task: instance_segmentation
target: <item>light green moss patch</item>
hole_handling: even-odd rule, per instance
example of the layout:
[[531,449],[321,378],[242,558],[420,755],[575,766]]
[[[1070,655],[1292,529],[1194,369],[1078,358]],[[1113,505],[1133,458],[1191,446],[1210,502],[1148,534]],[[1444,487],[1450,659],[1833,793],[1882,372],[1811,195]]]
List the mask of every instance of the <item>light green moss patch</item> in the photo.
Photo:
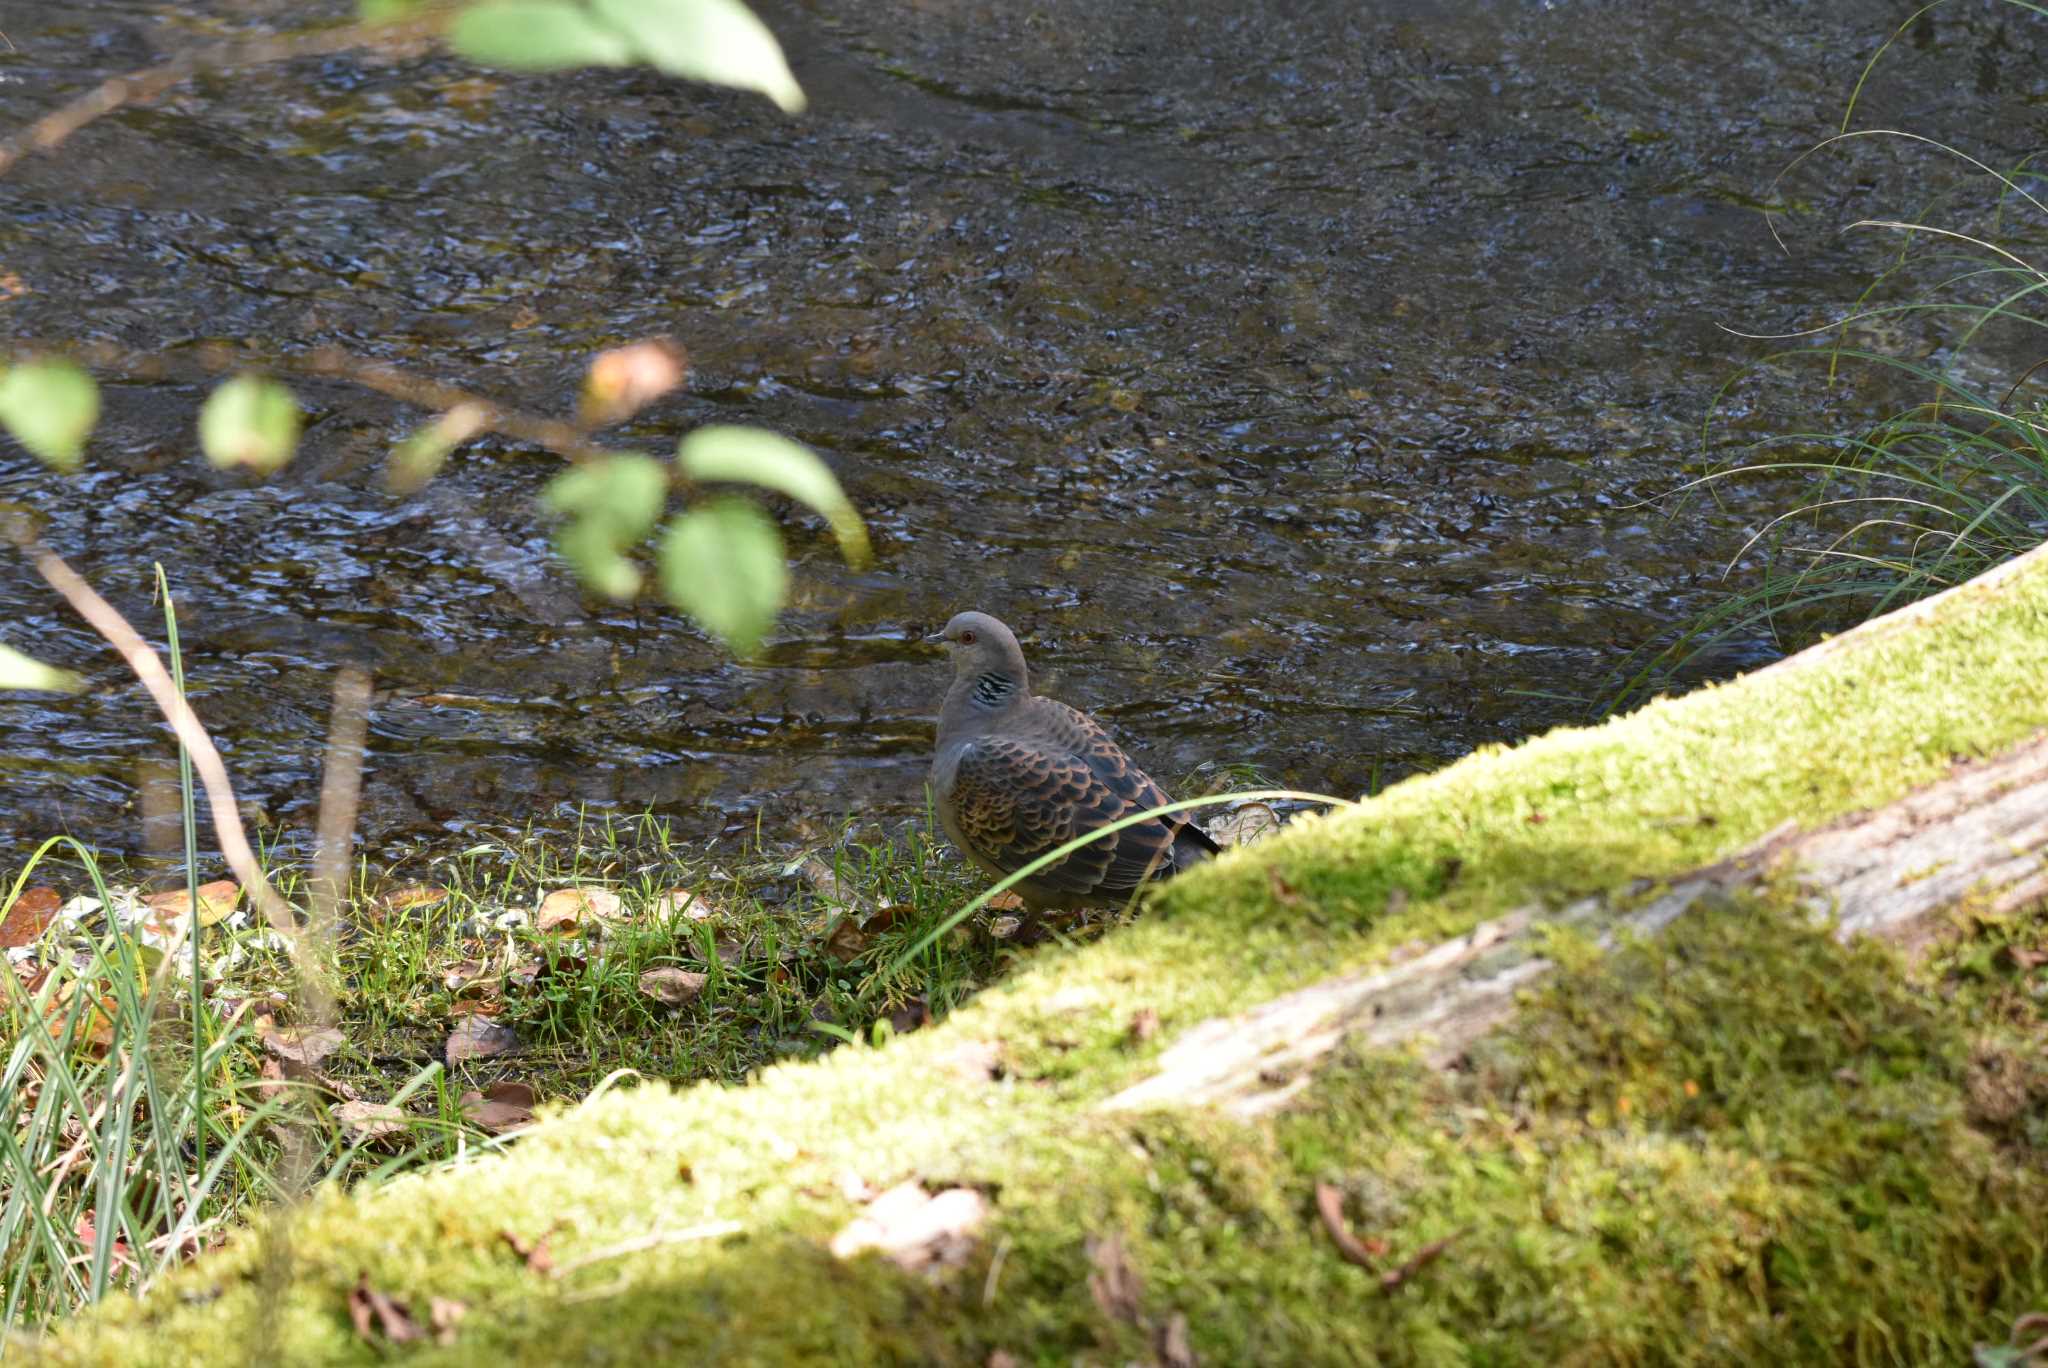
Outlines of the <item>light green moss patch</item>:
[[[1981,931],[1916,976],[1882,947],[1845,947],[1765,901],[1692,915],[1660,942],[1572,963],[1456,1076],[1379,1054],[1340,1057],[1286,1115],[1249,1126],[1202,1114],[1101,1115],[1095,1108],[1188,1026],[1510,909],[1668,877],[1728,855],[1788,819],[1810,824],[1879,803],[2048,724],[2048,564],[1940,605],[1926,625],[1850,655],[1654,705],[1630,718],[1478,756],[1179,880],[1144,919],[1083,950],[1048,953],[932,1031],[769,1071],[748,1087],[614,1092],[523,1138],[506,1154],[352,1195],[327,1193],[297,1217],[186,1270],[144,1300],[115,1303],[41,1348],[52,1362],[210,1362],[259,1344],[284,1361],[372,1361],[389,1352],[358,1341],[343,1308],[359,1274],[424,1315],[434,1295],[469,1306],[452,1344],[398,1350],[417,1362],[978,1362],[998,1346],[1032,1361],[1120,1361],[1153,1353],[1151,1333],[1180,1313],[1204,1362],[1556,1362],[1702,1357],[1757,1361],[1952,1362],[2048,1297],[2048,1093],[2039,974],[1999,946],[2048,944],[2040,916]],[[871,1258],[842,1264],[822,1244],[855,1211],[836,1183],[846,1171],[881,1186],[907,1177],[983,1188],[997,1213],[975,1263],[936,1287]],[[1316,1181],[1340,1186],[1353,1229],[1388,1242],[1387,1266],[1456,1233],[1444,1256],[1391,1294],[1336,1254],[1311,1205]],[[1089,1235],[1120,1236],[1145,1287],[1141,1326],[1111,1319],[1087,1291]],[[550,1277],[530,1270],[500,1235],[541,1236],[565,1265],[638,1235],[734,1220],[740,1234],[649,1248]],[[998,1041],[1005,1071],[993,1081],[962,1065],[965,1046]],[[1127,1029],[1138,1008],[1157,1010],[1164,1028],[1137,1044]]]

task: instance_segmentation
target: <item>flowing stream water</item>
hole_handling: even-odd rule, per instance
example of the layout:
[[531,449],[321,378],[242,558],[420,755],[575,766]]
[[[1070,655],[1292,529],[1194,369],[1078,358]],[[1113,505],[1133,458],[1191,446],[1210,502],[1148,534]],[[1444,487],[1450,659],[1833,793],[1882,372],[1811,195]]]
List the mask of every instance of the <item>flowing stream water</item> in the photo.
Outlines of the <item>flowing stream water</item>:
[[[650,807],[694,835],[916,814],[944,666],[918,639],[959,608],[992,610],[1019,628],[1043,689],[1098,712],[1162,778],[1235,763],[1311,789],[1349,794],[1590,713],[1635,651],[1724,592],[1720,564],[1776,502],[1741,486],[1672,514],[1643,503],[1702,471],[1725,445],[1816,422],[1816,392],[1769,375],[1737,386],[1703,446],[1701,421],[1718,386],[1762,349],[1730,333],[1812,326],[1854,297],[1892,244],[1844,225],[1922,208],[1943,161],[1921,149],[1871,143],[1818,157],[1784,188],[1786,251],[1761,214],[1778,170],[1833,129],[1863,62],[1906,12],[1890,1],[1187,0],[1174,6],[1081,0],[764,3],[813,104],[805,116],[639,71],[512,77],[437,56],[331,58],[210,76],[103,120],[0,182],[0,331],[11,345],[107,343],[140,360],[99,370],[107,412],[82,475],[58,478],[10,445],[0,448],[0,501],[35,509],[48,541],[154,635],[153,564],[178,596],[192,696],[271,839],[300,840],[310,823],[334,670],[360,660],[378,684],[360,834],[377,859]],[[689,348],[692,383],[606,438],[658,453],[706,421],[763,423],[824,452],[871,526],[879,562],[851,572],[815,519],[785,509],[796,595],[761,659],[739,664],[667,609],[590,604],[554,559],[536,493],[558,462],[507,440],[478,441],[417,496],[382,491],[385,453],[422,415],[348,384],[296,380],[311,421],[296,464],[263,484],[206,469],[192,435],[215,347],[279,365],[328,345],[545,411],[566,412],[593,351],[657,332]],[[0,696],[0,869],[59,831],[123,853],[147,846],[140,777],[171,759],[168,735],[129,673],[12,554],[0,558],[0,641],[86,673],[82,696]],[[2006,5],[1963,3],[1933,14],[1886,55],[1860,118],[1959,140],[1993,163],[2040,145],[2044,27]],[[102,79],[279,19],[279,6],[20,0],[4,12],[0,127],[16,129]],[[1720,656],[1722,673],[1770,654],[1761,640]],[[347,9],[298,5],[288,22],[339,21]],[[1860,400],[1846,391],[1823,421],[1853,425]]]

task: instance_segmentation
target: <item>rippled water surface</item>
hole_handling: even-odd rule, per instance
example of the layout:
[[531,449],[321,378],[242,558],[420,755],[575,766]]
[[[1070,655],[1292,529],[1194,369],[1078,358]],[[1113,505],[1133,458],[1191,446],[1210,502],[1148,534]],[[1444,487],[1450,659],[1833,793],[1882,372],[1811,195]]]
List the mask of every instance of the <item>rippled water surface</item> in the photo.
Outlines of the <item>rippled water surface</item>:
[[[0,181],[0,269],[26,289],[0,306],[9,341],[105,341],[162,363],[100,369],[108,412],[85,475],[59,480],[10,446],[0,451],[0,498],[41,510],[48,540],[145,624],[154,562],[180,595],[192,689],[247,799],[288,833],[308,825],[334,667],[360,659],[378,680],[362,836],[378,854],[649,805],[697,832],[916,810],[943,670],[916,640],[957,608],[983,607],[1017,624],[1046,688],[1101,713],[1162,776],[1233,761],[1320,791],[1351,792],[1582,715],[1630,651],[1719,592],[1713,577],[1760,504],[1693,505],[1676,521],[1638,504],[1696,471],[1708,397],[1756,348],[1727,333],[1817,323],[1879,265],[1886,244],[1835,231],[1856,218],[1919,209],[1929,163],[1898,148],[1856,148],[1799,177],[1786,254],[1757,212],[1778,169],[1832,128],[1861,63],[1904,12],[1893,2],[1587,0],[1194,0],[1171,6],[1086,0],[818,0],[764,6],[814,104],[805,117],[636,71],[511,78],[439,58],[317,60],[199,80],[156,105],[115,115]],[[669,611],[588,605],[554,564],[534,497],[554,459],[499,439],[468,447],[424,494],[382,493],[381,459],[418,414],[341,383],[295,381],[313,416],[298,463],[267,485],[208,473],[191,438],[210,342],[281,363],[328,344],[543,410],[566,411],[591,351],[650,333],[675,334],[693,355],[693,384],[616,434],[651,451],[713,419],[769,424],[826,452],[872,526],[880,561],[864,574],[840,566],[821,526],[790,513],[798,597],[761,662],[735,664]],[[137,775],[170,754],[141,690],[17,560],[0,560],[0,640],[86,672],[85,696],[0,698],[0,863],[59,830],[126,851],[142,843]],[[2042,27],[2004,6],[1944,10],[1887,57],[1864,117],[1963,139],[1992,162],[2038,145]],[[93,83],[195,44],[279,23],[274,6],[24,0],[5,9],[0,122],[16,128]],[[1725,440],[1812,418],[1793,389],[1739,389]]]

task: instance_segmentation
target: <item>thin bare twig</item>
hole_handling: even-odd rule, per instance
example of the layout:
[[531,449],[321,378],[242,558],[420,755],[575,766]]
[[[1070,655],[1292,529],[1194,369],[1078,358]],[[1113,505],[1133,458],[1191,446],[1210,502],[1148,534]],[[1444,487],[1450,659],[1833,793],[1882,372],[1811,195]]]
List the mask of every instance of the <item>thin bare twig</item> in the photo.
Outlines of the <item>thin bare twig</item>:
[[206,789],[216,835],[227,862],[248,895],[272,927],[291,938],[296,951],[299,926],[293,909],[270,885],[248,841],[225,765],[206,730],[176,687],[164,665],[140,634],[77,573],[24,529],[10,523],[6,534],[69,605],[125,658],[186,747]]
[[322,786],[307,932],[315,951],[300,968],[303,1018],[323,1026],[331,1024],[334,1003],[325,973],[349,879],[353,835],[359,804],[371,683],[369,673],[359,665],[345,665],[336,679]]
[[693,1242],[737,1233],[744,1228],[739,1221],[721,1220],[673,1230],[660,1230],[596,1250],[554,1267],[552,1275],[559,1277],[603,1261],[643,1252],[666,1245]]
[[475,416],[475,431],[490,431],[542,448],[573,461],[601,459],[617,453],[591,440],[589,430],[581,424],[516,409],[490,397],[449,384],[419,377],[393,366],[354,355],[331,345],[306,354],[253,357],[228,346],[208,346],[181,353],[175,368],[163,354],[133,350],[105,342],[79,343],[16,339],[5,345],[7,355],[67,355],[92,368],[113,372],[125,378],[154,381],[197,368],[212,375],[254,367],[278,374],[344,381],[391,397],[411,406],[442,413],[463,410]]
[[1377,1271],[1377,1257],[1387,1252],[1385,1242],[1375,1239],[1369,1244],[1357,1238],[1349,1229],[1342,1212],[1342,1191],[1332,1184],[1318,1183],[1315,1188],[1315,1200],[1318,1214],[1342,1257],[1348,1262],[1371,1271]]
[[322,347],[303,359],[281,363],[290,369],[316,377],[345,380],[420,408],[445,412],[468,406],[480,411],[480,427],[547,449],[574,461],[601,459],[617,453],[590,441],[587,429],[573,422],[536,415],[509,408],[489,398],[449,385],[417,377],[385,364],[357,357],[337,347]]
[[114,77],[46,115],[17,136],[0,143],[0,176],[4,176],[28,153],[50,150],[93,122],[127,106],[152,100],[201,71],[262,65],[365,48],[402,49],[438,35],[452,10],[444,5],[426,16],[396,23],[350,25],[317,33],[262,38],[229,43],[178,55],[157,66]]

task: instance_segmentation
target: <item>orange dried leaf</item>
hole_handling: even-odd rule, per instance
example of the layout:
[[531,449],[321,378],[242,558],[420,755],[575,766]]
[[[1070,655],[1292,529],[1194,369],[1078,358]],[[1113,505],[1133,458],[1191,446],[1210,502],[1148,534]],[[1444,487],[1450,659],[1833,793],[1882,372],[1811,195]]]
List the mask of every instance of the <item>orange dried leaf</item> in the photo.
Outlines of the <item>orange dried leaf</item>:
[[12,949],[32,943],[50,926],[56,922],[62,899],[55,889],[43,886],[28,888],[7,908],[4,917],[0,917],[0,949]]
[[617,894],[601,888],[567,888],[553,891],[545,896],[536,915],[536,927],[539,931],[575,934],[591,924],[616,919],[622,914],[622,904]]
[[[213,926],[230,915],[238,904],[241,894],[240,886],[232,880],[219,880],[198,887],[198,924],[202,927]],[[175,889],[147,896],[143,901],[151,911],[148,923],[166,933],[191,917],[193,903],[189,889]]]

